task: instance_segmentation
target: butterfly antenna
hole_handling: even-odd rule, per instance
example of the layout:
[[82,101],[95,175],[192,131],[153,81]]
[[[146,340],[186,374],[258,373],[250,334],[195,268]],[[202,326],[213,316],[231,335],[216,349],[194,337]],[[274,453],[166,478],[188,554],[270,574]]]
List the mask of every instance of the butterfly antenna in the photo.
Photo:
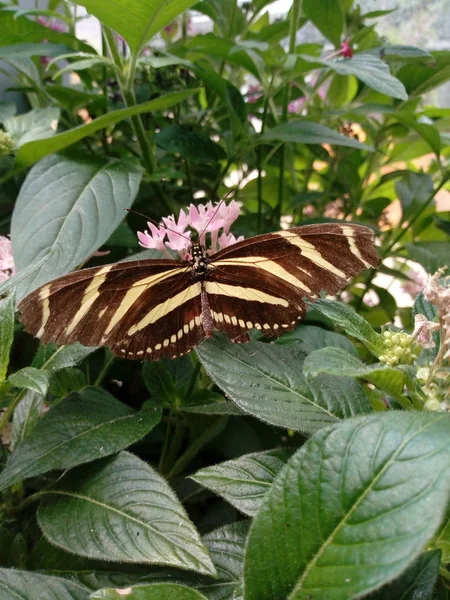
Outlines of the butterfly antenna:
[[204,228],[199,237],[201,238],[203,236],[209,225],[215,217],[222,204],[223,203],[234,193],[236,188],[232,188],[220,201],[217,206],[216,209]]
[[[161,224],[146,215],[135,210],[126,208],[125,211],[136,214],[143,217],[148,221],[155,225],[155,226],[159,228]],[[191,244],[191,239],[187,236],[170,228],[165,225],[164,226],[165,229],[177,234],[189,241]]]

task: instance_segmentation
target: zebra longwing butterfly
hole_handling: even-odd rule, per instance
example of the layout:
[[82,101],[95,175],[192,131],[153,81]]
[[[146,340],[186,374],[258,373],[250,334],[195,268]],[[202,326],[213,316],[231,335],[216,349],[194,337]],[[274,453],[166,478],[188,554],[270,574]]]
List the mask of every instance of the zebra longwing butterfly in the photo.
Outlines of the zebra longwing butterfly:
[[373,232],[365,226],[332,223],[308,225],[250,238],[230,246],[208,257],[200,244],[191,244],[191,261],[173,260],[137,260],[81,270],[61,277],[42,286],[27,296],[19,306],[26,329],[45,342],[52,341],[64,344],[79,342],[88,346],[109,346],[115,355],[133,359],[158,360],[164,357],[177,357],[190,351],[217,330],[225,333],[231,341],[238,343],[249,341],[248,331],[255,328],[268,337],[277,337],[284,331],[292,330],[307,310],[304,299],[315,300],[322,289],[332,295],[346,286],[348,278],[378,264],[379,259],[373,243]]

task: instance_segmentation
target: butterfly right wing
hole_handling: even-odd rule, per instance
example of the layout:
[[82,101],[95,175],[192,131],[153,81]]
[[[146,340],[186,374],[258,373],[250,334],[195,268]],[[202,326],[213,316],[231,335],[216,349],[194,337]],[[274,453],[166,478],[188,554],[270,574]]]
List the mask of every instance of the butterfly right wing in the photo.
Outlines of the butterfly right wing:
[[200,284],[192,282],[190,267],[184,261],[156,260],[139,260],[81,270],[61,277],[42,286],[27,296],[18,306],[26,329],[45,342],[52,341],[62,344],[81,343],[88,346],[108,346],[115,354],[128,358],[158,360],[165,356],[175,357],[185,353],[200,343],[203,334],[200,322]]

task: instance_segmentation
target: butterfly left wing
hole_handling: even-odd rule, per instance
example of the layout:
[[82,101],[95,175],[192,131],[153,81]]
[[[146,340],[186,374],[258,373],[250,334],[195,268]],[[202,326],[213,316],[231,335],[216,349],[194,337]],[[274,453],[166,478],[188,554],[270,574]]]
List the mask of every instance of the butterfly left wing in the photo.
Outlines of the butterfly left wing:
[[306,310],[304,299],[315,300],[322,290],[332,295],[346,286],[349,278],[357,275],[364,269],[377,266],[379,259],[373,241],[373,232],[367,227],[347,223],[343,224],[332,223],[303,226],[250,238],[226,248],[212,257],[212,275],[205,285],[215,327],[224,332],[232,339],[239,342],[248,340],[247,330],[254,328],[261,330],[266,336],[279,336],[283,330],[292,330],[298,320],[302,318]]
[[88,346],[108,346],[117,355],[129,358],[158,360],[164,356],[172,357],[182,355],[199,344],[203,336],[200,320],[200,284],[192,282],[190,268],[182,261],[158,260],[142,260],[126,262],[81,270],[61,277],[42,286],[27,296],[19,305],[25,328],[45,342],[52,341],[62,344],[80,342]]

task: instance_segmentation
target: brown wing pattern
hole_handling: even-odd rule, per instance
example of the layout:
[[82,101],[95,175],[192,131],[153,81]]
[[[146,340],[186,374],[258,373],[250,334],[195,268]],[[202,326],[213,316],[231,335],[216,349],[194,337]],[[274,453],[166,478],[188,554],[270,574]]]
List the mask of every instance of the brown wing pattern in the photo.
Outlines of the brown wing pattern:
[[46,342],[53,341],[63,344],[79,342],[89,346],[109,346],[115,354],[132,358],[150,358],[155,361],[164,356],[173,356],[187,352],[200,341],[200,284],[192,285],[190,269],[183,261],[157,260],[141,260],[82,270],[59,278],[39,288],[26,297],[19,306],[26,329]]
[[133,261],[84,270],[61,277],[37,289],[24,299],[19,306],[26,329],[43,340],[67,344],[79,342],[89,346],[109,346],[115,354],[128,358],[154,360],[182,355],[198,345],[206,336],[202,323],[202,285],[206,293],[214,327],[226,333],[236,343],[248,341],[248,330],[255,328],[271,338],[294,328],[296,322],[303,317],[306,309],[304,298],[315,300],[322,289],[332,295],[345,286],[348,279],[366,268],[377,265],[379,261],[373,242],[373,234],[369,228],[345,223],[310,225],[251,238],[224,249],[211,258],[208,274],[202,283],[193,279],[191,266],[183,261],[159,260]]
[[[229,247],[214,255],[212,263],[214,267],[212,282],[206,284],[216,329],[226,332],[230,339],[239,342],[248,340],[247,330],[254,328],[261,330],[267,337],[278,336],[284,330],[291,330],[304,315],[306,308],[303,298],[316,299],[322,290],[332,295],[345,287],[349,278],[357,275],[364,269],[375,266],[380,262],[373,243],[373,232],[366,227],[349,224],[337,224],[333,223],[298,227],[249,239]],[[258,292],[265,294],[266,298],[258,298]]]

